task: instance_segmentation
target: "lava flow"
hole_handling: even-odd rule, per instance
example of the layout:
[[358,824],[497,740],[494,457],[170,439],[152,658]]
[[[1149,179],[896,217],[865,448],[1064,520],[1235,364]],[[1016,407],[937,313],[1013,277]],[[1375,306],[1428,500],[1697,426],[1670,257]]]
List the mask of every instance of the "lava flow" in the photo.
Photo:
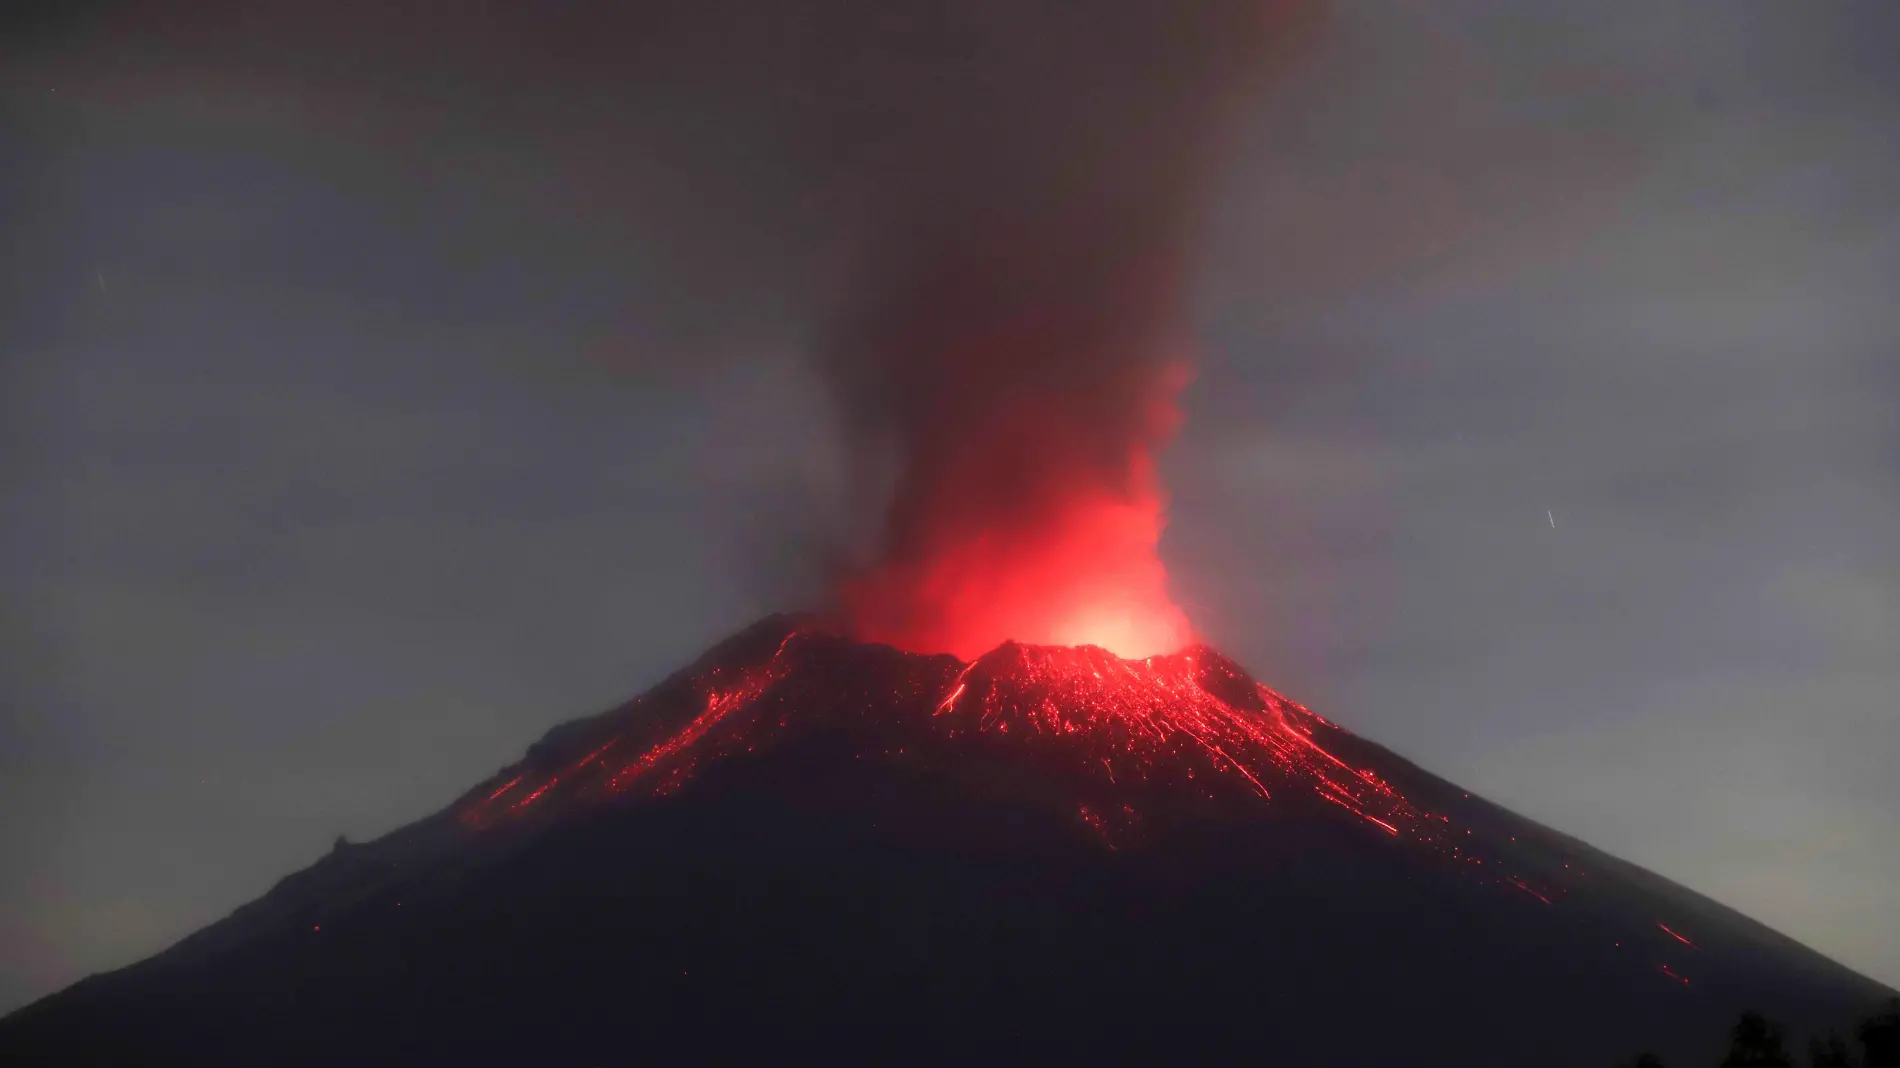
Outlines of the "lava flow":
[[[1250,822],[1277,814],[1299,825],[1333,824],[1367,843],[1385,841],[1435,857],[1448,869],[1495,886],[1532,909],[1557,906],[1593,888],[1569,847],[1395,758],[1248,677],[1236,664],[1202,644],[1166,655],[1128,659],[1096,646],[1045,646],[1006,642],[973,659],[921,654],[841,636],[815,623],[774,617],[726,641],[692,666],[624,707],[555,729],[522,760],[465,797],[454,811],[470,831],[543,825],[578,807],[682,793],[714,764],[743,765],[815,737],[846,741],[852,758],[965,788],[1047,808],[1111,851],[1147,848],[1187,822]],[[1657,921],[1649,943],[1699,949],[1673,926]]]
[[1156,792],[1209,797],[1248,795],[1266,801],[1287,788],[1322,800],[1387,834],[1435,838],[1442,826],[1372,772],[1353,767],[1314,739],[1324,720],[1252,680],[1225,658],[1202,646],[1136,661],[1094,646],[1058,647],[1006,643],[973,661],[908,653],[795,628],[764,656],[739,665],[719,661],[590,726],[598,733],[574,744],[578,756],[559,762],[534,754],[462,809],[462,821],[478,828],[525,816],[555,798],[578,802],[637,791],[660,795],[677,790],[706,762],[768,747],[776,738],[821,725],[855,727],[880,740],[867,755],[950,753],[960,747],[992,740],[1032,755],[1065,777],[1102,812],[1120,812],[1116,819],[1084,818],[1106,835],[1135,815],[1135,802]]

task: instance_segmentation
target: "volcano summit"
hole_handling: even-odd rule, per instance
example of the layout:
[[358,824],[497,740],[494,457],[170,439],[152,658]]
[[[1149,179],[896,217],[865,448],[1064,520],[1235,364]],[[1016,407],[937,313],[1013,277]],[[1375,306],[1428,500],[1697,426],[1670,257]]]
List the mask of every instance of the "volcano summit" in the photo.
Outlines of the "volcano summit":
[[338,1064],[343,1063],[572,1064],[670,1062],[780,1053],[904,1061],[974,1057],[1169,1060],[1238,1056],[1283,1065],[1605,1065],[1635,1048],[1698,1059],[1741,1006],[1757,1006],[1806,1031],[1842,1027],[1889,992],[1718,904],[1476,798],[1264,688],[1211,648],[1127,661],[1097,648],[1003,645],[971,662],[853,641],[801,620],[776,616],[745,630],[627,706],[555,728],[523,758],[437,814],[366,845],[344,845],[256,901],[148,961],[85,981],[0,1020],[0,1059],[8,1063]]

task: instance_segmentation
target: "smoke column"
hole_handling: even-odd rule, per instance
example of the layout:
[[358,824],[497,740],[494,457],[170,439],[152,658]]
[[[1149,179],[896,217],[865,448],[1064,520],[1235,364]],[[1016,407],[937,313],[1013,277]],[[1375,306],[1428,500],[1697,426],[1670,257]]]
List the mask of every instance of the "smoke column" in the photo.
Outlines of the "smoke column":
[[825,365],[843,408],[854,453],[892,457],[896,478],[873,559],[842,577],[836,599],[858,635],[910,649],[975,657],[1007,639],[1040,644],[1097,644],[1130,658],[1173,651],[1193,639],[1187,618],[1172,600],[1157,549],[1167,510],[1154,459],[1177,427],[1176,396],[1189,377],[1183,306],[1192,245],[1234,108],[1305,11],[1295,5],[1255,2],[1067,4],[1033,1],[942,10],[930,38],[947,52],[902,58],[906,131],[880,136],[866,191],[869,240],[838,317]]

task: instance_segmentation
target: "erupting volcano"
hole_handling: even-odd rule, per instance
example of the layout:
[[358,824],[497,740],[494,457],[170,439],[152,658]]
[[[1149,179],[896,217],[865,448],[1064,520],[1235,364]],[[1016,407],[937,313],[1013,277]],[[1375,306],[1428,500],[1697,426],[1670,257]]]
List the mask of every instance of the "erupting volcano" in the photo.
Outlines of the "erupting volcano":
[[554,729],[525,756],[436,815],[366,845],[345,845],[222,921],[143,964],[89,980],[0,1021],[0,1059],[13,1063],[610,1063],[785,1055],[930,1062],[986,1055],[1214,1060],[1246,1055],[1275,1064],[1599,1066],[1635,1047],[1689,1058],[1745,1004],[1808,1030],[1842,1026],[1886,994],[1876,985],[1704,898],[1478,799],[1269,690],[1205,645],[1133,660],[1094,646],[1003,644],[969,660],[853,640],[814,620],[774,618],[749,628],[627,706]]
[[[721,665],[704,678],[674,723],[643,719],[638,730],[608,728],[606,739],[566,765],[517,768],[459,812],[464,824],[480,829],[563,805],[585,804],[630,790],[662,795],[679,789],[703,764],[771,744],[777,734],[812,730],[817,716],[831,727],[904,738],[895,751],[910,760],[953,761],[959,747],[987,740],[1025,748],[1076,796],[1078,814],[1110,842],[1139,825],[1141,804],[1175,808],[1185,801],[1272,797],[1275,790],[1294,790],[1329,803],[1388,833],[1436,843],[1445,838],[1441,818],[1419,810],[1370,769],[1357,769],[1327,749],[1314,735],[1337,728],[1248,678],[1236,665],[1204,646],[1134,661],[1095,646],[1057,647],[1005,643],[973,662],[881,651],[822,633],[793,628],[763,660]],[[890,690],[842,700],[824,687],[869,678],[883,679]]]
[[[897,1063],[988,1060],[1392,1066],[1438,1064],[1598,1068],[1637,1048],[1690,1059],[1746,1005],[1807,1032],[1847,1026],[1885,994],[1877,986],[1723,906],[1475,797],[1267,688],[1195,636],[1158,555],[1167,511],[1156,459],[1176,431],[1191,349],[1183,340],[1196,239],[1241,89],[1253,90],[1292,3],[1218,0],[1188,4],[974,2],[787,5],[781,34],[700,26],[682,42],[770,41],[710,78],[721,101],[752,89],[799,159],[844,160],[794,199],[848,201],[852,241],[811,343],[875,529],[848,531],[822,612],[755,623],[625,706],[563,725],[438,813],[364,845],[347,844],[154,959],[73,986],[0,1021],[0,1063],[662,1065],[790,1058]],[[641,61],[666,58],[651,42],[698,3],[640,22]]]

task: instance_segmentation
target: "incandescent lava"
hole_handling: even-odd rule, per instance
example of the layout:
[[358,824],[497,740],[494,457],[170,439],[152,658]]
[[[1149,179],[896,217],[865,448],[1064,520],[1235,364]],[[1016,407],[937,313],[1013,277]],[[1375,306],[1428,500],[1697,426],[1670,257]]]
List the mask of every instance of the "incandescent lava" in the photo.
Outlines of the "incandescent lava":
[[[530,816],[542,807],[594,802],[625,793],[667,794],[679,789],[705,764],[761,749],[789,733],[824,727],[860,728],[873,756],[943,759],[960,747],[1016,745],[1087,798],[1077,804],[1119,816],[1088,821],[1112,838],[1109,826],[1136,817],[1135,802],[1169,792],[1215,800],[1238,795],[1269,803],[1281,790],[1318,798],[1385,834],[1439,837],[1442,825],[1368,770],[1356,769],[1314,739],[1325,720],[1252,680],[1229,660],[1205,646],[1139,659],[1125,659],[1096,646],[1037,646],[1006,642],[974,661],[912,654],[794,626],[765,655],[719,658],[675,684],[693,696],[666,687],[601,723],[584,754],[557,764],[535,755],[503,773],[460,811],[465,825],[483,827]],[[869,679],[882,693],[862,693]]]
[[1423,846],[1548,903],[1563,891],[1483,860],[1442,814],[1430,811],[1349,755],[1357,741],[1350,733],[1250,678],[1233,662],[1205,645],[1141,659],[1122,658],[1096,646],[1043,646],[1006,642],[975,660],[912,653],[842,637],[807,622],[774,618],[736,636],[678,676],[621,709],[561,729],[459,803],[459,822],[473,830],[548,820],[554,813],[625,797],[673,795],[714,763],[741,760],[817,732],[847,737],[860,758],[926,766],[959,774],[986,761],[1016,765],[1049,802],[1067,807],[1112,850],[1149,837],[1155,824],[1192,814],[1231,819],[1278,806],[1332,813],[1372,832]]
[[[886,762],[906,776],[945,776],[961,795],[1013,790],[1012,799],[1055,809],[1109,852],[1152,846],[1186,824],[1246,824],[1276,817],[1342,825],[1542,907],[1556,906],[1592,884],[1580,854],[1523,826],[1497,824],[1490,806],[1411,766],[1252,679],[1234,662],[1204,644],[1136,660],[1093,645],[1055,646],[1005,642],[975,659],[915,653],[839,635],[810,620],[774,616],[735,636],[665,683],[618,710],[558,728],[519,761],[464,797],[453,810],[461,826],[478,834],[504,828],[546,826],[579,809],[681,794],[714,765],[737,765],[818,735],[846,741],[856,761]],[[1677,927],[1655,921],[1648,944],[1696,947]],[[1665,960],[1651,964],[1674,982],[1689,982]]]

